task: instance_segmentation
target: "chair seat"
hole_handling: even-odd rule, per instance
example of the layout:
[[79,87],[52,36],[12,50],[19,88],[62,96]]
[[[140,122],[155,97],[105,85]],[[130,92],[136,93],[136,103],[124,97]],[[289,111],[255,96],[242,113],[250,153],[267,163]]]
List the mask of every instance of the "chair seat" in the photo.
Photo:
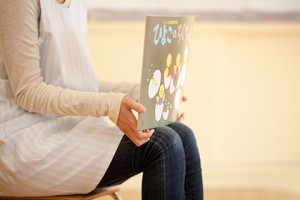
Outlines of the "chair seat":
[[121,196],[117,193],[119,191],[119,187],[115,186],[117,187],[100,188],[97,188],[91,192],[87,194],[66,195],[51,196],[45,197],[0,197],[0,200],[91,200],[108,195],[109,195],[115,200],[122,200]]

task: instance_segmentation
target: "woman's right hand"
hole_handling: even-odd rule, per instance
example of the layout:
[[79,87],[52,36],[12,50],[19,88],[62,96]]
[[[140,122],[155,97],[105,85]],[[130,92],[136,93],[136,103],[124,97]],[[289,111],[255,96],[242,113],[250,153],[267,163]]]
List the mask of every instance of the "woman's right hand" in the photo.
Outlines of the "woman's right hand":
[[134,110],[139,113],[142,113],[146,111],[145,107],[139,103],[133,101],[127,96],[125,96],[122,101],[118,119],[117,124],[117,125],[122,132],[129,137],[132,142],[138,147],[149,141],[150,138],[154,132],[154,129],[141,131],[137,130],[137,120],[132,111],[133,110]]

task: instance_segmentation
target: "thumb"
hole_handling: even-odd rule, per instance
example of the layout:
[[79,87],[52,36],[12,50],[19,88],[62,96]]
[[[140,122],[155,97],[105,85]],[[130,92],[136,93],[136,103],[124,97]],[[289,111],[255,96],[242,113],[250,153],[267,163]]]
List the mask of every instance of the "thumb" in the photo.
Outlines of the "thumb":
[[142,113],[146,111],[146,109],[142,104],[132,101],[131,105],[130,103],[130,108],[136,111],[137,112]]

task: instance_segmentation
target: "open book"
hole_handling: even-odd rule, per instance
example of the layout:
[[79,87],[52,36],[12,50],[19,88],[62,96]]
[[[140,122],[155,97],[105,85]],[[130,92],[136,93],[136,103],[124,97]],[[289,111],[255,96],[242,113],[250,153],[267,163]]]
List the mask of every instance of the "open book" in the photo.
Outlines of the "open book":
[[168,17],[170,16],[147,16],[145,26],[145,35],[143,61],[140,89],[140,103],[146,107],[147,111],[144,113],[140,113],[138,117],[138,130],[142,130],[154,128],[160,125],[166,125],[177,120],[182,96],[182,90],[184,85],[187,69],[187,65],[192,29],[194,21],[194,17],[192,16]]

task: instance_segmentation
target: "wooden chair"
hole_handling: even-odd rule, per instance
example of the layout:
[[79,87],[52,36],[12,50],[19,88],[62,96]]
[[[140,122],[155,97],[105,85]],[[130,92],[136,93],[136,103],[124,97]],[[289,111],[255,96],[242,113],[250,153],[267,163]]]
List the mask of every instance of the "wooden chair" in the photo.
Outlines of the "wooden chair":
[[0,197],[0,200],[95,200],[99,198],[99,200],[101,199],[100,197],[108,196],[112,197],[113,200],[122,200],[122,199],[118,192],[119,191],[119,187],[115,186],[117,187],[100,188],[102,189],[97,188],[93,191],[90,193],[86,194],[66,195],[53,196],[45,197]]

